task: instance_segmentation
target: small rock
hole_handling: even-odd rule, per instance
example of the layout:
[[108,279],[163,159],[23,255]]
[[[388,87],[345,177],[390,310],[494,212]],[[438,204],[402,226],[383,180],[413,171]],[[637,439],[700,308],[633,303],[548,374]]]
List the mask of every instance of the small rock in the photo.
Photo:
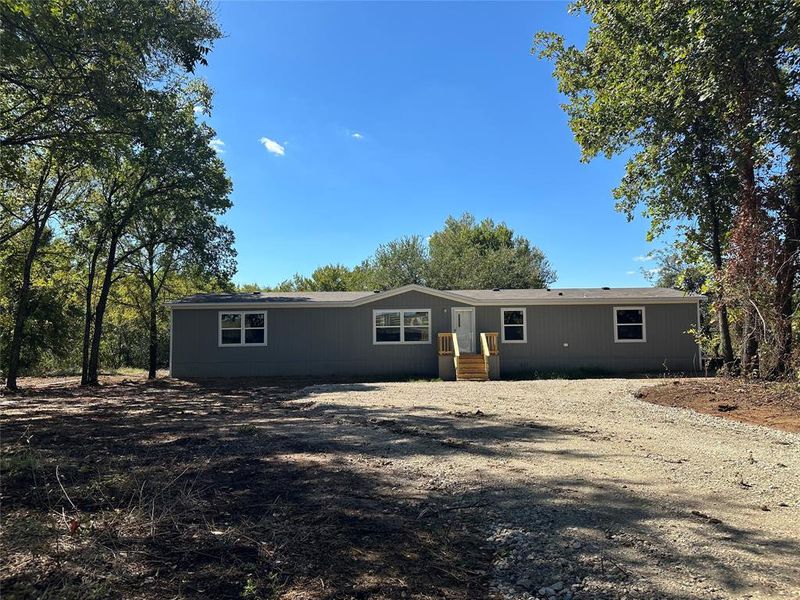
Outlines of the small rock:
[[564,585],[562,581],[558,581],[555,583],[550,585],[549,588],[557,592],[562,590],[564,587]]

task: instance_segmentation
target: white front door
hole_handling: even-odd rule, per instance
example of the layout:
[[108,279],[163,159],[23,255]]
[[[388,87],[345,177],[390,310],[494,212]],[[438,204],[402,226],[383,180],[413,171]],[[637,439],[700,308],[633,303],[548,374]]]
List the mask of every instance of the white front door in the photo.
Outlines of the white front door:
[[453,307],[451,316],[452,322],[452,332],[457,334],[458,343],[460,352],[465,353],[475,353],[475,319],[474,308],[457,308]]

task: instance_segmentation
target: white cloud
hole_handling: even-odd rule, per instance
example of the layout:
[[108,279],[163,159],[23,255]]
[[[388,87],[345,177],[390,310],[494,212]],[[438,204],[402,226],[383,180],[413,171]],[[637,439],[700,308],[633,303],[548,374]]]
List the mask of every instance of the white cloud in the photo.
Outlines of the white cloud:
[[205,108],[201,105],[195,105],[193,108],[195,114],[204,114],[205,112]]
[[360,140],[364,138],[363,134],[362,134],[358,132],[354,132],[350,134],[350,137],[357,140]]
[[659,267],[655,267],[657,268],[647,269],[646,272],[650,274],[655,275],[661,272],[663,268]]
[[259,141],[265,148],[269,152],[273,154],[281,156],[285,155],[285,147],[279,143],[273,140],[266,137],[259,138]]
[[634,275],[638,272],[631,270],[627,271],[626,270],[626,274],[630,276]]
[[651,253],[646,255],[640,255],[633,258],[634,261],[641,262],[646,262],[651,261],[655,258],[654,257]]
[[222,140],[218,138],[213,138],[209,143],[213,150],[219,154],[221,154],[225,152],[224,148],[225,144]]

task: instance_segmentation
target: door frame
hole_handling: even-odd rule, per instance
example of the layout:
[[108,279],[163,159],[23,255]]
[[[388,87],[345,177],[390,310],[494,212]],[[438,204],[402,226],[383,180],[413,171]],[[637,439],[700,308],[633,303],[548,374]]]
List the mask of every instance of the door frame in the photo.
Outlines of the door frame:
[[451,307],[451,332],[455,332],[455,326],[456,320],[455,315],[456,311],[466,311],[470,312],[470,323],[472,331],[473,343],[469,353],[476,353],[477,341],[477,336],[475,314],[475,307],[463,306],[456,307]]

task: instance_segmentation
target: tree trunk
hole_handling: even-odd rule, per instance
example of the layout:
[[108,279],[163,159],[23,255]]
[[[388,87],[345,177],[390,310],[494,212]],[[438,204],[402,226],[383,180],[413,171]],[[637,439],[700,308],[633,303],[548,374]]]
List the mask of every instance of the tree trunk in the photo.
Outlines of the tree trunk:
[[[721,284],[718,293],[717,316],[720,333],[721,347],[723,359],[726,366],[729,370],[733,368],[734,364],[734,357],[733,348],[730,330],[730,323],[728,311],[724,295],[724,290]],[[713,211],[712,232],[712,254],[718,280],[723,268],[723,262],[721,238],[721,224],[716,202],[714,202],[712,207]]]
[[6,388],[10,390],[16,390],[20,364],[22,344],[25,324],[29,313],[29,305],[32,268],[39,249],[44,231],[53,205],[47,207],[41,219],[36,223],[33,236],[23,266],[22,281],[19,291],[17,303],[14,314],[14,326],[9,351],[8,367],[6,381]]
[[155,379],[157,371],[158,345],[157,314],[157,292],[154,283],[151,279],[150,286],[149,325],[149,360],[148,379]]
[[35,202],[32,219],[34,226],[33,236],[23,266],[22,280],[14,315],[14,324],[9,351],[8,368],[6,378],[6,388],[10,390],[16,390],[19,370],[24,329],[29,312],[29,306],[31,283],[32,268],[39,251],[45,229],[56,203],[65,183],[65,177],[59,175],[45,203],[39,207],[44,184],[51,170],[49,161],[42,172],[34,198]]
[[85,291],[84,324],[82,346],[81,384],[85,385],[89,383],[89,360],[93,312],[93,304],[92,300],[94,284],[98,259],[105,241],[101,238],[97,242],[96,246],[92,253]]
[[113,233],[110,239],[109,247],[102,284],[94,314],[94,324],[91,341],[89,358],[87,368],[86,380],[82,385],[99,385],[99,355],[103,321],[113,279],[113,275],[116,264],[116,251],[119,240],[118,233]]
[[760,267],[759,255],[763,241],[761,233],[761,208],[757,191],[755,175],[754,152],[752,144],[746,141],[742,146],[737,166],[740,191],[740,213],[737,225],[739,243],[736,260],[738,261],[740,283],[745,291],[745,297],[741,298],[744,312],[744,319],[742,343],[742,362],[741,367],[744,374],[750,376],[758,371],[758,327],[757,318],[751,286],[756,284],[758,271]]
[[777,352],[776,375],[782,376],[788,374],[792,368],[793,339],[792,320],[795,310],[795,293],[798,270],[798,254],[800,250],[800,147],[791,151],[788,169],[790,187],[785,209],[782,246],[779,256],[780,262],[776,276],[776,307],[778,315],[777,332]]

